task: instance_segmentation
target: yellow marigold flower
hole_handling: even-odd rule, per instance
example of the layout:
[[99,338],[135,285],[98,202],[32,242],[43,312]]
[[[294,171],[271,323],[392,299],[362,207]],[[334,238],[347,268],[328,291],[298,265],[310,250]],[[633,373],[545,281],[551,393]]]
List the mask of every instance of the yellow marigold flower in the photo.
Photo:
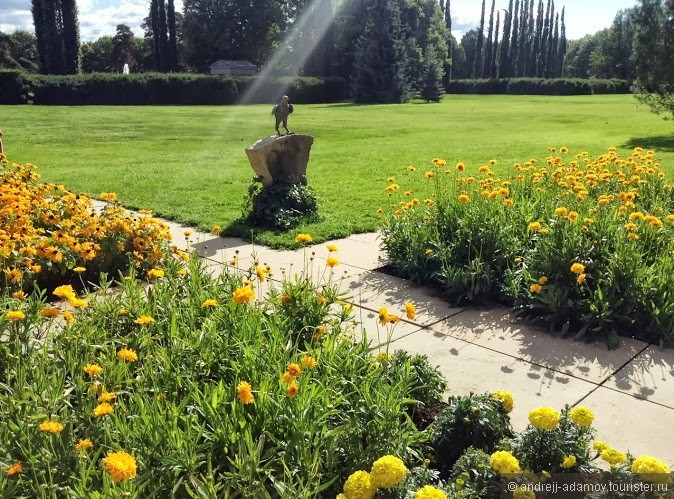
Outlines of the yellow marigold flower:
[[325,296],[319,295],[316,299],[317,302],[321,304],[325,304],[329,301],[328,300]]
[[630,231],[636,231],[638,228],[636,224],[632,223],[629,223],[624,225],[624,228]]
[[578,220],[579,216],[578,212],[572,211],[568,213],[568,220],[572,222],[576,222]]
[[559,151],[561,152],[559,153],[565,154],[569,152],[567,151],[569,151],[567,147],[563,146],[561,147],[560,147]]
[[469,196],[465,194],[462,194],[458,196],[458,201],[462,203],[467,203],[470,201],[470,197]]
[[435,172],[429,171],[425,173],[425,177],[429,179],[434,179],[435,177]]
[[627,456],[624,454],[614,449],[610,448],[604,448],[599,453],[601,458],[607,462],[612,465],[616,465],[627,461]]
[[672,482],[671,470],[669,468],[665,463],[653,457],[646,455],[641,455],[633,461],[631,468],[632,473],[638,474],[642,480],[644,480],[655,483],[666,484]]
[[147,276],[148,280],[152,280],[162,278],[165,276],[164,270],[153,268],[148,271]]
[[372,484],[378,488],[392,488],[397,486],[404,478],[407,472],[407,468],[401,459],[391,455],[387,455],[378,459],[374,462],[370,473]]
[[112,405],[106,402],[102,403],[101,403],[94,408],[93,412],[93,416],[95,417],[99,417],[103,416],[108,415],[114,412],[114,409]]
[[584,273],[582,274],[580,274],[577,279],[577,282],[579,285],[584,283],[586,280],[586,274]]
[[426,249],[424,253],[426,254],[424,255],[429,255],[433,254],[433,250],[431,249]]
[[331,268],[332,268],[338,265],[339,264],[339,260],[335,257],[328,257],[326,261],[326,265]]
[[460,162],[456,164],[456,170],[460,172],[463,172],[465,169],[465,164]]
[[266,270],[263,268],[258,266],[258,267],[255,268],[255,272],[260,282],[264,282],[266,279]]
[[514,401],[513,397],[511,393],[507,391],[500,390],[493,393],[492,397],[500,401],[507,414],[513,411],[514,405]]
[[76,295],[74,290],[71,285],[62,285],[55,288],[52,294],[58,297],[63,299],[67,299]]
[[632,220],[637,220],[644,219],[645,217],[645,215],[643,213],[639,212],[634,212],[629,215],[629,219]]
[[133,323],[143,326],[150,324],[154,322],[154,320],[151,316],[143,315],[133,321],[135,322]]
[[386,318],[386,322],[392,323],[394,324],[398,323],[400,319],[398,315],[394,314],[388,314]]
[[592,411],[585,407],[576,407],[570,411],[569,417],[573,422],[580,426],[585,427],[590,426],[593,422],[595,417]]
[[575,466],[576,462],[576,456],[574,455],[568,455],[570,456],[566,456],[560,466],[565,469],[569,469]]
[[41,317],[50,318],[55,318],[59,316],[60,314],[60,310],[54,307],[50,307],[46,306],[46,307],[42,308],[39,314]]
[[190,230],[185,230],[183,233],[186,239],[187,238],[192,234],[192,231]]
[[87,300],[79,298],[75,296],[72,296],[68,298],[68,304],[74,308],[85,308],[90,304]]
[[5,469],[5,475],[7,476],[11,476],[22,473],[23,471],[23,466],[21,461],[16,461]]
[[287,371],[282,375],[282,381],[285,383],[290,383],[293,379],[293,377],[291,373]]
[[388,177],[387,180],[387,182],[395,182],[395,178],[393,177]]
[[13,293],[11,294],[12,298],[22,301],[26,301],[27,300],[27,296],[24,291],[20,290]]
[[330,244],[326,244],[326,248],[330,251],[328,252],[337,252],[338,250],[337,246],[333,244],[329,243]]
[[293,398],[294,398],[298,395],[299,389],[299,388],[295,381],[293,379],[287,388],[287,393],[288,397]]
[[103,368],[100,365],[96,364],[88,364],[84,366],[83,371],[93,377],[97,376],[103,372]]
[[124,347],[117,352],[117,358],[128,362],[132,362],[137,361],[138,357],[136,352],[132,349],[131,349]]
[[514,259],[514,262],[517,263],[522,263],[523,259],[519,257],[518,257]]
[[414,499],[447,499],[447,496],[444,492],[437,488],[429,485],[426,485],[414,493]]
[[492,170],[489,169],[489,167],[482,165],[484,166],[480,166],[478,170],[479,173],[488,173]]
[[497,451],[491,455],[490,462],[491,467],[498,473],[502,475],[507,475],[519,473],[521,471],[519,461],[510,452],[504,451]]
[[380,215],[383,214],[383,210],[382,208],[378,208],[376,213]]
[[300,375],[302,371],[299,365],[295,363],[290,363],[287,368],[287,371],[294,377],[296,377]]
[[137,466],[135,458],[131,455],[123,451],[119,451],[117,452],[109,453],[102,461],[113,482],[117,483],[129,479],[136,477],[137,473]]
[[510,207],[514,205],[514,200],[509,198],[507,199],[505,199],[504,202],[505,205]]
[[549,407],[540,407],[529,412],[529,421],[534,426],[546,430],[551,430],[558,426],[560,415],[558,411]]
[[314,357],[309,355],[306,355],[302,357],[301,362],[303,368],[308,369],[312,369],[316,367],[318,363]]
[[77,444],[75,444],[74,448],[78,451],[85,451],[90,449],[93,448],[93,444],[91,440],[87,438],[88,439],[80,439]]
[[534,491],[522,485],[521,485],[515,489],[513,493],[513,499],[535,499],[536,497]]
[[178,269],[177,274],[178,276],[183,277],[187,274],[187,270],[184,268],[180,268],[182,269]]
[[413,303],[409,302],[406,302],[405,305],[407,319],[414,320],[416,316],[416,309]]
[[530,285],[529,291],[533,294],[537,294],[541,292],[542,291],[542,287],[539,283],[535,283]]
[[346,481],[343,488],[344,495],[349,499],[373,499],[374,496],[377,490],[376,486],[372,482],[369,472],[359,470],[350,475]]
[[414,166],[410,165],[406,167],[407,171],[413,172],[417,170],[416,169]]
[[74,319],[72,312],[68,311],[64,311],[63,313],[64,321],[65,319],[67,326],[71,325]]
[[639,240],[640,238],[640,236],[635,233],[630,233],[632,232],[628,233],[626,237],[630,239],[631,240]]
[[101,200],[111,202],[116,200],[117,198],[117,194],[112,192],[103,192],[101,193],[100,194],[100,198]]
[[381,307],[379,310],[379,321],[381,325],[385,325],[388,321],[389,314],[388,313],[388,309],[385,307]]
[[596,440],[593,444],[593,449],[600,453],[605,450],[610,448],[610,446],[609,445],[602,441]]
[[219,234],[221,230],[221,226],[217,225],[215,225],[211,230],[211,234],[215,235],[219,235]]
[[216,299],[208,299],[204,301],[201,306],[203,308],[208,308],[217,307],[219,303],[218,302]]
[[254,397],[252,393],[252,387],[250,383],[245,381],[241,381],[236,388],[238,398],[241,403],[245,404],[249,404],[254,402]]
[[300,233],[295,238],[295,242],[298,243],[311,243],[313,239],[312,240],[312,236],[308,234]]
[[79,266],[72,269],[76,273],[82,273],[86,271],[86,268],[84,267]]
[[548,277],[546,276],[541,276],[538,280],[539,283],[542,284],[546,284],[548,281]]
[[232,294],[233,299],[236,304],[240,304],[247,303],[254,299],[255,299],[255,295],[252,289],[248,286],[244,286],[236,289]]
[[583,264],[579,263],[573,263],[570,269],[571,272],[577,274],[581,274],[585,272],[585,267]]
[[115,398],[116,400],[116,393],[114,392],[105,392],[98,397],[98,402],[101,403],[112,402]]
[[671,214],[666,216],[666,220],[669,222],[674,222],[674,214]]
[[5,316],[7,320],[13,321],[17,321],[25,318],[25,313],[19,310],[11,310],[13,311],[8,311]]
[[531,231],[537,231],[541,229],[542,227],[541,223],[536,221],[537,222],[531,222],[528,226],[528,230]]
[[56,434],[60,433],[65,427],[59,422],[50,420],[46,420],[39,425],[39,430],[45,432],[49,433]]
[[387,352],[383,351],[378,353],[375,357],[375,359],[378,363],[383,364],[388,362],[393,359],[393,356]]
[[280,300],[281,302],[284,306],[290,304],[292,301],[292,297],[288,295],[284,294],[285,295],[281,295]]

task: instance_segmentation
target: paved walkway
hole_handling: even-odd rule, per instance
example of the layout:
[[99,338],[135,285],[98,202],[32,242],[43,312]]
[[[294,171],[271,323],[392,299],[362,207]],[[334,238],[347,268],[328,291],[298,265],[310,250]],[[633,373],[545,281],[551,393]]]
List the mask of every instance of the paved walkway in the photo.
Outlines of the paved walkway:
[[[609,351],[604,343],[587,344],[560,338],[510,319],[506,308],[456,308],[443,301],[433,290],[375,271],[386,264],[385,254],[380,250],[376,233],[354,235],[331,242],[337,246],[340,263],[335,269],[335,276],[341,279],[341,289],[350,293],[358,320],[375,345],[386,340],[385,332],[378,333],[378,309],[386,305],[390,312],[404,316],[404,303],[411,300],[419,311],[415,321],[403,320],[394,328],[390,350],[402,349],[427,355],[433,364],[438,366],[448,381],[452,394],[481,393],[504,389],[513,393],[516,406],[510,417],[516,430],[525,428],[529,410],[543,405],[561,408],[566,404],[587,406],[595,412],[597,438],[624,452],[628,451],[635,455],[650,454],[674,466],[674,349],[664,349],[639,341],[624,338],[619,350]],[[235,238],[224,238],[193,231],[187,243],[184,234],[186,228],[170,223],[175,245],[196,250],[214,272],[222,271],[222,265],[238,254],[240,268],[248,268],[254,253],[261,263],[271,265],[274,279],[280,279],[282,268],[286,275],[301,272],[307,260],[313,256],[313,272],[318,274],[324,271],[328,252],[323,243],[296,251],[275,251]]]

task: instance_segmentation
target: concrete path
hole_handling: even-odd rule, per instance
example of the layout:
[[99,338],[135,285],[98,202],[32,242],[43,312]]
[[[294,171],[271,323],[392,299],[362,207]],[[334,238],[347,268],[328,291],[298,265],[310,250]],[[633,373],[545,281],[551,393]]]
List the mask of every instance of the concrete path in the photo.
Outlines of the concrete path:
[[[427,355],[433,364],[438,366],[448,381],[452,394],[484,393],[504,389],[513,393],[516,406],[510,417],[516,430],[525,428],[529,410],[542,405],[562,408],[565,404],[587,406],[596,414],[597,438],[626,453],[654,455],[674,468],[674,350],[660,348],[637,340],[623,339],[619,350],[609,351],[605,343],[583,343],[561,338],[513,320],[505,308],[456,308],[445,302],[432,290],[377,271],[386,264],[385,254],[380,250],[377,235],[369,232],[330,242],[339,248],[335,255],[340,261],[333,276],[350,295],[358,320],[375,346],[386,341],[387,333],[378,329],[378,309],[386,305],[390,312],[404,317],[404,302],[412,301],[419,312],[414,322],[403,318],[396,326],[391,337],[390,350],[402,349]],[[302,272],[306,264],[317,279],[324,271],[328,251],[323,243],[296,251],[275,251],[235,238],[224,238],[193,231],[187,240],[183,232],[188,229],[170,223],[174,244],[184,249],[195,249],[213,272],[219,272],[237,255],[239,268],[247,268],[255,257],[272,267],[272,280]]]

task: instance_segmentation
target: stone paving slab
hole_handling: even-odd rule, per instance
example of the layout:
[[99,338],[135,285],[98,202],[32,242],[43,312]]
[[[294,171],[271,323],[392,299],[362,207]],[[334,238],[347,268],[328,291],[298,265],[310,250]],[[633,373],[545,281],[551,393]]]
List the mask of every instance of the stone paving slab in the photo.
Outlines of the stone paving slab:
[[511,391],[515,401],[514,411],[510,414],[514,429],[523,430],[528,423],[528,411],[543,405],[561,408],[566,404],[574,404],[590,393],[597,386],[592,383],[526,362],[450,336],[438,335],[431,330],[421,330],[393,342],[389,350],[402,349],[415,353],[427,355],[432,365],[437,365],[449,384],[450,394],[457,395],[491,392],[501,389]]
[[498,306],[490,308],[471,309],[431,326],[434,332],[460,339],[582,379],[598,384],[604,381],[648,347],[647,343],[623,337],[619,350],[609,350],[605,342],[596,342],[590,343],[574,341],[570,338],[562,338],[560,334],[551,333],[513,318],[506,307]]
[[[609,379],[604,386],[613,389],[674,409],[674,350],[661,348],[657,346],[650,346],[643,351],[631,362]],[[674,412],[672,418],[670,422],[674,424]],[[670,429],[671,434],[674,431]],[[672,445],[674,450],[674,441]]]
[[651,455],[666,462],[670,467],[674,469],[674,432],[671,427],[674,422],[674,410],[644,400],[625,393],[620,393],[606,388],[600,387],[580,403],[591,409],[595,414],[596,418],[593,425],[597,431],[597,439],[602,440],[622,452],[630,452],[636,457],[642,454]]
[[332,241],[329,242],[338,248],[338,251],[330,254],[324,244],[316,245],[306,248],[316,253],[316,257],[325,259],[329,256],[333,256],[339,259],[340,263],[366,270],[373,270],[382,267],[388,263],[388,259],[380,248],[378,243],[370,241],[371,237],[363,237],[363,239],[353,239],[349,237]]

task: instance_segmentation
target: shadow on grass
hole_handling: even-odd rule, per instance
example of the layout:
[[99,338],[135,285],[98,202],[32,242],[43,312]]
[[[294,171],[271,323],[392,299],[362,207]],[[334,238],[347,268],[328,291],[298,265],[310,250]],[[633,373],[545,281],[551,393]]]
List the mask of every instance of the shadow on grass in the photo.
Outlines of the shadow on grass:
[[658,152],[674,152],[674,132],[672,134],[635,138],[630,139],[626,144],[626,146],[631,148],[640,147],[647,149],[652,149]]

